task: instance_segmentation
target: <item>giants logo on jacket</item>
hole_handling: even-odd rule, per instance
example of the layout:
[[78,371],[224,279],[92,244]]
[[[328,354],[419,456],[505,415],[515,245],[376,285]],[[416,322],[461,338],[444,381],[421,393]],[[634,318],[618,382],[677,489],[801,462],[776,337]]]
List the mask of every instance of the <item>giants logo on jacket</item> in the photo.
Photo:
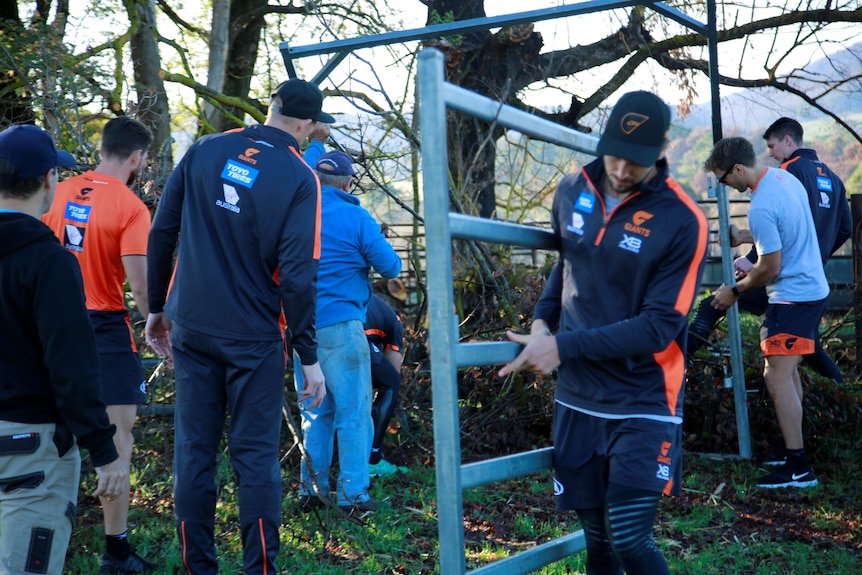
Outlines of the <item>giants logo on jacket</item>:
[[76,196],[76,200],[83,201],[87,202],[91,200],[92,197],[87,195],[95,189],[91,187],[82,187],[78,195]]
[[652,213],[640,210],[635,213],[632,217],[632,221],[624,224],[624,228],[629,234],[623,234],[623,238],[618,247],[634,253],[639,253],[643,242],[641,238],[635,236],[649,237],[651,230],[642,226],[643,223],[654,217]]
[[632,218],[632,222],[628,222],[624,225],[624,229],[628,232],[645,237],[649,237],[651,230],[641,226],[642,224],[653,217],[653,214],[640,210],[635,213]]
[[244,153],[241,154],[237,157],[241,160],[253,165],[256,165],[257,161],[252,157],[260,152],[260,150],[253,148],[247,148]]

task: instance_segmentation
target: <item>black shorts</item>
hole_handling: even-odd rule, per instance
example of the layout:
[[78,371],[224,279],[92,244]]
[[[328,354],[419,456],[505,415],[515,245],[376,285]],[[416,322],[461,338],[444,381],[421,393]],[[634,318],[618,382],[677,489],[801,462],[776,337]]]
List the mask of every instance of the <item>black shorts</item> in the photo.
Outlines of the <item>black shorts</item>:
[[106,404],[111,405],[144,404],[147,400],[146,383],[141,362],[137,353],[126,351],[128,352],[99,353],[103,397]]
[[90,311],[89,316],[95,332],[102,376],[102,390],[105,403],[111,405],[142,404],[146,402],[146,383],[141,362],[135,347],[128,313],[124,311]]
[[556,403],[553,422],[555,475],[554,486],[557,510],[566,510],[603,507],[609,483],[671,495],[679,495],[681,487],[682,426],[678,424],[637,418],[619,419],[606,419],[589,415]]
[[137,352],[134,340],[129,314],[125,311],[96,311],[90,310],[88,314],[95,333],[97,350],[101,353],[126,352],[130,351]]
[[809,355],[815,352],[816,343],[819,339],[819,329],[820,321],[825,310],[827,301],[823,299],[818,301],[786,304],[770,304],[767,309],[765,318],[760,333],[760,346],[764,356],[773,356],[777,355],[798,356]]

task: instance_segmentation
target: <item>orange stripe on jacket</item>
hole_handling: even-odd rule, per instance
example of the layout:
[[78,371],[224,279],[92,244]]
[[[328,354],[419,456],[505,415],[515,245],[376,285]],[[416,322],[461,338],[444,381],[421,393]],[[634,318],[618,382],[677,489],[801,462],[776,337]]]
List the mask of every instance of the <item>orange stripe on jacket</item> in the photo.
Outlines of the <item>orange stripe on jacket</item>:
[[789,165],[799,160],[801,156],[796,156],[792,158],[782,163],[781,162],[780,168],[786,170]]
[[666,182],[671,190],[675,193],[682,203],[688,206],[697,219],[698,223],[698,237],[695,255],[690,262],[682,288],[679,292],[674,308],[679,313],[687,316],[695,299],[695,291],[698,283],[700,266],[705,255],[708,238],[708,223],[705,215],[695,202],[676,181],[669,177]]
[[661,368],[664,374],[664,383],[668,408],[671,415],[677,415],[677,401],[679,397],[679,393],[684,380],[685,361],[684,356],[676,341],[672,341],[670,345],[664,350],[653,355],[656,362]]
[[[320,182],[315,171],[309,166],[314,177],[317,187],[317,199],[315,221],[315,238],[314,242],[313,259],[320,260],[321,244],[320,234],[322,223],[322,198]],[[289,147],[292,153],[305,163],[300,153],[295,148]]]

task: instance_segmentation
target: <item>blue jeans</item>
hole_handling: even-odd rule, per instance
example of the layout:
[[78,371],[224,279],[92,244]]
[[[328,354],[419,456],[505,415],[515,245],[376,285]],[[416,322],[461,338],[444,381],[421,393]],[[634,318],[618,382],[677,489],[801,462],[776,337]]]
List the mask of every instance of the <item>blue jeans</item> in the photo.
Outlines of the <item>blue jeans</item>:
[[[321,406],[313,408],[301,403],[303,441],[310,460],[302,459],[300,493],[305,495],[319,492],[325,496],[329,496],[330,486],[329,471],[332,463],[334,440],[338,439],[339,471],[336,485],[337,505],[348,505],[368,500],[369,477],[368,462],[373,433],[373,424],[371,414],[371,397],[372,393],[369,349],[362,322],[352,320],[317,329],[318,357],[326,382],[326,396]],[[303,380],[299,359],[295,354],[296,388],[303,389]]]

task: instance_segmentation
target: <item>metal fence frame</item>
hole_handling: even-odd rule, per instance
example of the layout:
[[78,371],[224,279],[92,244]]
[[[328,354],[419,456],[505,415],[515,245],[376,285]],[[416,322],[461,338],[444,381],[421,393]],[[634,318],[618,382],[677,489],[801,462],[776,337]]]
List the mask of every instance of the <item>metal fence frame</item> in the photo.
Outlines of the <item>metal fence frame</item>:
[[[571,149],[595,155],[597,139],[445,82],[442,53],[432,49],[419,54],[419,111],[422,140],[423,186],[427,243],[426,250],[434,424],[440,568],[442,575],[460,575],[466,572],[463,514],[463,489],[540,471],[552,467],[552,447],[463,465],[461,461],[457,371],[459,367],[504,364],[514,357],[520,346],[510,342],[459,343],[458,317],[453,314],[452,239],[480,240],[540,249],[556,249],[556,237],[548,230],[450,213],[446,139],[446,109],[459,111]],[[330,53],[334,55],[311,80],[319,85],[353,50],[364,48],[564,17],[641,4],[707,37],[714,142],[722,137],[717,57],[716,0],[707,0],[707,21],[706,25],[661,2],[635,2],[628,0],[590,0],[576,4],[497,17],[482,18],[294,48],[284,41],[279,47],[289,76],[296,77],[294,58]],[[524,574],[586,549],[582,530],[474,570],[470,574]],[[737,305],[728,312],[732,374],[740,455],[748,459],[751,453]],[[721,229],[729,224],[729,205],[725,185],[715,188]],[[732,256],[727,236],[721,238],[723,276],[727,284],[733,284]]]
[[[552,465],[552,448],[517,454],[465,465],[461,465],[460,428],[457,383],[457,367],[504,364],[514,357],[520,346],[512,342],[459,343],[458,318],[453,315],[452,239],[478,240],[543,249],[556,249],[557,239],[550,230],[450,213],[446,129],[446,109],[459,111],[571,149],[595,155],[598,138],[540,118],[444,81],[444,55],[437,50],[429,49],[419,53],[420,128],[422,135],[423,191],[425,212],[431,368],[432,373],[440,569],[443,574],[463,574],[466,570],[463,517],[463,489],[547,469]],[[583,532],[579,531],[472,571],[476,574],[507,574],[524,573],[585,549]]]

